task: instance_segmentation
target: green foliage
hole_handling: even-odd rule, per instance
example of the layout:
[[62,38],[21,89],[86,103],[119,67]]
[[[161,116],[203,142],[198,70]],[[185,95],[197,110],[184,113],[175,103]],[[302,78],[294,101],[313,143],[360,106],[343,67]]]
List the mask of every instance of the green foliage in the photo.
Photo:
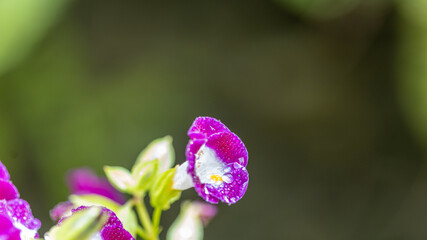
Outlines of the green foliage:
[[116,213],[117,213],[121,206],[115,202],[108,198],[99,195],[93,194],[89,194],[87,195],[71,195],[70,194],[69,199],[74,205],[75,206],[102,206],[107,208]]
[[138,195],[140,195],[144,192],[148,190],[151,186],[155,178],[158,173],[159,159],[155,159],[147,162],[140,162],[135,165],[132,169],[132,178],[133,178],[135,182],[134,193]]
[[159,173],[163,172],[172,167],[175,161],[175,152],[172,143],[172,137],[168,136],[157,139],[153,141],[140,153],[132,170],[133,174],[141,168],[144,163],[158,159],[159,163]]
[[155,208],[159,208],[163,210],[169,209],[171,204],[180,198],[181,194],[181,190],[176,190],[172,188],[173,182],[173,178],[177,169],[176,167],[167,171],[159,175],[156,179],[153,185],[150,190],[150,201],[151,205]]
[[[169,169],[174,164],[175,155],[170,135],[165,137],[157,139],[150,143],[139,155],[131,171],[122,167],[116,166],[105,166],[104,170],[109,181],[117,190],[133,195],[133,199],[123,206],[121,206],[103,197],[85,196],[70,196],[72,203],[86,205],[100,205],[108,207],[117,214],[127,230],[133,235],[137,233],[145,239],[156,239],[161,229],[159,225],[160,221],[161,211],[169,209],[171,204],[180,198],[181,191],[172,189],[173,181],[173,177],[177,168]],[[150,194],[150,203],[155,210],[151,221],[142,199],[148,190]],[[133,206],[135,206],[144,229],[140,229],[133,211]]]
[[172,143],[172,139],[170,136],[160,138],[153,141],[140,153],[131,171],[119,166],[114,167],[105,165],[104,170],[109,181],[115,188],[122,192],[140,196],[142,196],[145,191],[149,190],[158,174],[163,172],[170,168],[173,164],[175,159],[175,155]]
[[133,189],[135,188],[136,182],[135,180],[130,173],[129,170],[122,167],[116,166],[115,167],[111,166],[104,166],[104,171],[110,183],[118,190],[125,193],[133,193]]

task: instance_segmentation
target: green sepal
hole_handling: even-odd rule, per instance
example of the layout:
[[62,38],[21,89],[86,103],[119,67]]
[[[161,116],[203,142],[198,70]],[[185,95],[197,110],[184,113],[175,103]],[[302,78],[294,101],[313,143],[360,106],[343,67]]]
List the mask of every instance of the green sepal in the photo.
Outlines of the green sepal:
[[[174,149],[172,143],[172,136],[165,136],[165,137],[157,139],[153,141],[141,152],[137,158],[134,168],[142,163],[151,161],[157,159],[159,160],[159,173],[161,173],[172,167],[175,161],[175,154]],[[132,171],[133,173],[133,168]]]
[[191,240],[203,240],[204,231],[202,222],[197,212],[194,211],[194,207],[192,207],[192,203],[186,200],[181,206],[181,210],[179,215],[170,227],[167,233],[167,240],[172,240],[187,239],[188,234],[192,236]]
[[69,199],[73,204],[75,206],[99,206],[104,207],[114,212],[123,224],[124,229],[126,229],[132,236],[136,237],[137,220],[136,216],[132,208],[134,203],[130,199],[126,204],[122,205],[118,204],[110,199],[99,195],[93,194],[89,194],[87,195],[69,195]]
[[46,234],[50,240],[90,240],[92,236],[101,229],[108,219],[108,215],[102,213],[102,209],[99,207],[93,207],[91,208],[82,210],[74,213],[73,215],[62,221],[60,225],[57,225],[51,228],[51,230]]
[[159,162],[158,158],[150,161],[137,163],[133,168],[131,174],[132,178],[135,182],[135,185],[132,191],[133,191],[134,194],[139,195],[143,192],[147,191],[150,188],[154,181],[157,175],[158,171]]
[[133,210],[133,204],[132,200],[129,200],[126,204],[120,207],[116,213],[117,217],[119,218],[123,225],[124,229],[126,229],[136,240],[136,234],[138,226],[138,223],[137,218],[134,211]]
[[150,190],[150,202],[153,208],[159,208],[163,210],[169,209],[171,204],[179,199],[181,195],[181,190],[176,190],[172,188],[173,183],[173,179],[177,169],[177,166],[164,172],[158,175],[153,185]]
[[134,189],[136,185],[136,181],[135,180],[132,176],[128,169],[122,167],[116,166],[104,166],[104,171],[110,183],[118,190],[125,193],[129,193],[132,194]]
[[120,209],[121,205],[117,203],[106,197],[95,194],[89,194],[85,195],[71,195],[70,194],[69,199],[73,204],[73,205],[77,207],[80,206],[98,206],[105,207],[109,209],[117,214],[118,210]]

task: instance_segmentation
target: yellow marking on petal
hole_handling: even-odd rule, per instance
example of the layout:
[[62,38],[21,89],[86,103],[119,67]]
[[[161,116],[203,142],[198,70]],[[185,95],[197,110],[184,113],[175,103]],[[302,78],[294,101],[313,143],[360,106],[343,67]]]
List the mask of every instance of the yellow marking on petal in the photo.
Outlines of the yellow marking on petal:
[[211,177],[211,181],[212,180],[216,182],[221,181],[223,181],[222,177],[218,175],[211,175],[210,179]]

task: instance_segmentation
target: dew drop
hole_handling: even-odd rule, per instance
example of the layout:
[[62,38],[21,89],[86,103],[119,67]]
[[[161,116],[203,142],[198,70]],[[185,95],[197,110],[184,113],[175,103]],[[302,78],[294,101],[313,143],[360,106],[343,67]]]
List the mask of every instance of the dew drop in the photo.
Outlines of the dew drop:
[[222,180],[226,183],[231,183],[233,180],[231,175],[224,175],[222,178]]

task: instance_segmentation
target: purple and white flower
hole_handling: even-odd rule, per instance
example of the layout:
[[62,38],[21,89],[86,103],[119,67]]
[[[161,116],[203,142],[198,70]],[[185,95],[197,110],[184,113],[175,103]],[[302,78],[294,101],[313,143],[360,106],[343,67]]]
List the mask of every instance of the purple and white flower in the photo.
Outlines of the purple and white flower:
[[[122,222],[119,219],[114,212],[104,207],[102,209],[102,213],[107,215],[108,216],[108,220],[107,221],[103,226],[100,231],[98,231],[95,235],[90,238],[92,240],[133,240],[135,239],[128,231],[124,229]],[[74,213],[90,208],[86,206],[81,206],[77,208],[72,210],[73,215]],[[62,221],[66,220],[68,218],[64,218],[60,220],[58,224],[60,225]]]
[[0,239],[10,240],[21,239],[31,239],[38,236],[37,231],[41,226],[41,222],[33,217],[30,206],[25,200],[19,198],[19,193],[17,189],[10,180],[10,176],[5,166],[0,162]]
[[193,123],[188,132],[190,139],[186,149],[186,155],[187,161],[179,167],[175,176],[173,188],[183,190],[193,186],[198,194],[206,201],[212,203],[217,203],[220,201],[230,204],[234,204],[243,197],[247,189],[249,177],[246,167],[248,160],[248,153],[244,144],[237,135],[232,132],[222,123],[216,119],[208,117],[198,117]]

